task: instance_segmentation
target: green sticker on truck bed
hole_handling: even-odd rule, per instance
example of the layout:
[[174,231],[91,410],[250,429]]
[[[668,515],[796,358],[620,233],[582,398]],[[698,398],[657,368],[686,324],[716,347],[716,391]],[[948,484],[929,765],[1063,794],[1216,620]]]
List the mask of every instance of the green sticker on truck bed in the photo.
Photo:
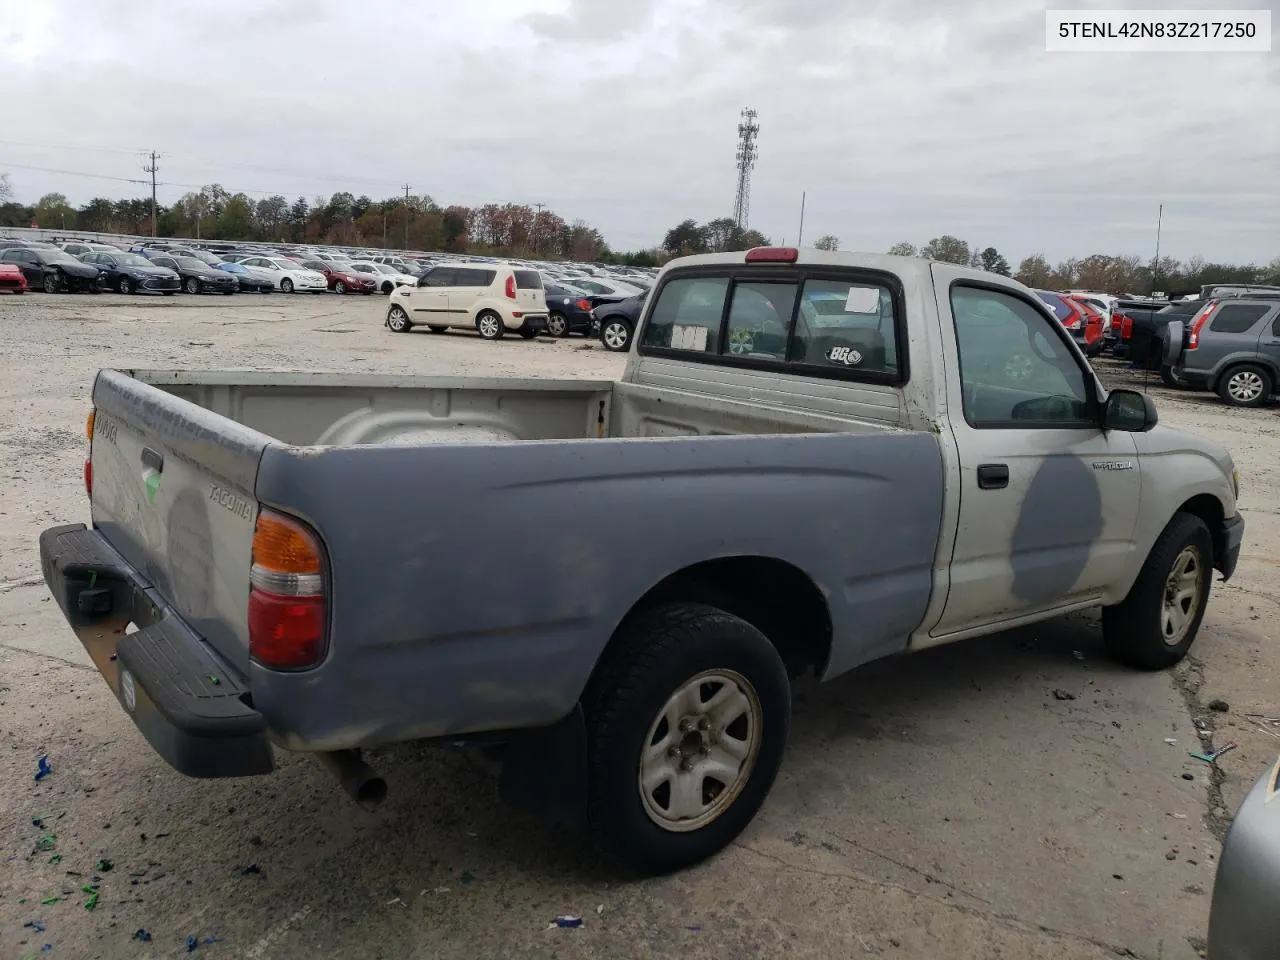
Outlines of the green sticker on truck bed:
[[148,468],[143,471],[142,475],[148,503],[154,504],[155,498],[160,486],[161,474],[153,469]]

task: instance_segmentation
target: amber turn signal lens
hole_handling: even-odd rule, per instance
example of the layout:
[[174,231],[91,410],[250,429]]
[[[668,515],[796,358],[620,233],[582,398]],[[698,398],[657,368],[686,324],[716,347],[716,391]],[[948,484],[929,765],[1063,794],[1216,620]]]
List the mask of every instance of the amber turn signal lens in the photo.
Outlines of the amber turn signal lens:
[[252,548],[252,563],[273,572],[291,574],[319,574],[322,569],[320,550],[313,535],[300,524],[284,516],[263,510],[257,519]]

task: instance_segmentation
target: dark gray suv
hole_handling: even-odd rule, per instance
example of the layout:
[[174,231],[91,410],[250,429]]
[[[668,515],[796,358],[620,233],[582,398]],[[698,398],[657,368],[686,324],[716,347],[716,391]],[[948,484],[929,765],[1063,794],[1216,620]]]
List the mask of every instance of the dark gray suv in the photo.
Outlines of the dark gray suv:
[[[1174,365],[1174,375],[1189,387],[1214,391],[1227,403],[1236,406],[1254,407],[1264,405],[1280,385],[1280,294],[1250,294],[1234,298],[1210,300],[1192,317],[1182,337],[1182,349]],[[1178,331],[1171,329],[1171,336],[1178,337]]]

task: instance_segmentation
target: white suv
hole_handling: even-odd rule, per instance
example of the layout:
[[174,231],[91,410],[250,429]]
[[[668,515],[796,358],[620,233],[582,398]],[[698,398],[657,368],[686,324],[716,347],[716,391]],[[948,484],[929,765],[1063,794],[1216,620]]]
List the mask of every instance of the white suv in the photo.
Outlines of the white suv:
[[451,327],[475,328],[483,339],[498,340],[508,331],[513,331],[530,340],[546,327],[548,315],[542,279],[537,271],[500,264],[438,266],[422,276],[415,287],[399,287],[391,295],[385,323],[394,332],[406,332],[416,325],[426,325],[432,332],[443,333]]

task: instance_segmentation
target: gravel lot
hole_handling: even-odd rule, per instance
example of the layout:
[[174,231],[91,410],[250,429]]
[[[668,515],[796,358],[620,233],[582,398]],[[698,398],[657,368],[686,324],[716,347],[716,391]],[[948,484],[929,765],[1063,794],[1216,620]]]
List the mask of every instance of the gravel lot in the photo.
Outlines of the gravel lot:
[[[243,781],[191,781],[173,772],[145,744],[92,667],[40,581],[37,536],[45,526],[88,519],[80,475],[90,384],[98,367],[292,368],[342,371],[612,377],[624,361],[583,340],[485,343],[468,334],[395,336],[381,327],[383,300],[326,296],[159,299],[33,295],[0,299],[0,730],[6,748],[0,758],[0,956],[127,958],[183,956],[188,935],[211,957],[644,957],[836,957],[1185,958],[1202,949],[1217,852],[1231,812],[1279,748],[1280,733],[1248,715],[1277,716],[1277,653],[1270,643],[1280,599],[1279,419],[1275,410],[1231,411],[1210,397],[1152,389],[1165,422],[1225,441],[1241,469],[1247,539],[1236,580],[1216,587],[1193,658],[1174,674],[1132,674],[1105,659],[1096,618],[1084,616],[869,666],[827,686],[800,686],[792,745],[777,785],[757,822],[723,856],[678,876],[637,882],[603,860],[586,841],[499,805],[494,778],[458,753],[406,744],[370,756],[390,784],[390,800],[375,814],[354,808],[315,762],[287,757],[276,776]],[[1194,720],[1208,724],[1211,744],[1239,743],[1215,770],[1186,756],[1200,745]],[[583,929],[546,929],[553,916],[583,914]],[[32,780],[41,753],[54,762],[51,777]],[[1109,381],[1130,380],[1116,364],[1102,364]],[[92,911],[82,887],[96,883],[100,894]],[[1226,714],[1206,709],[1214,697],[1230,702]]]

